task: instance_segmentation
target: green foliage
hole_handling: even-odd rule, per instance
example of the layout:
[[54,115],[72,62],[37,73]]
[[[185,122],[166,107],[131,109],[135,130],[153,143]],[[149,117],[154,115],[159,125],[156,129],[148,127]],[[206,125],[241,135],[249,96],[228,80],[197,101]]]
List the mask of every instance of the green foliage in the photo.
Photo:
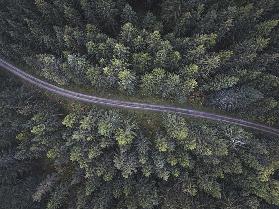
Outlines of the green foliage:
[[[120,209],[191,209],[195,208],[226,209],[252,209],[275,208],[279,206],[278,167],[278,139],[251,132],[235,126],[212,124],[199,120],[194,120],[173,114],[154,115],[148,113],[112,110],[88,106],[70,107],[63,101],[56,102],[41,99],[31,88],[25,89],[1,74],[0,81],[0,209],[14,208],[31,209],[35,208]],[[84,0],[76,1],[66,0],[0,1],[0,55],[21,65],[35,74],[53,83],[67,88],[91,90],[101,95],[132,96],[143,101],[146,97],[182,105],[197,104],[228,111],[236,115],[278,127],[279,78],[278,73],[278,3],[273,0],[246,1],[234,0],[189,1],[177,0],[146,0],[142,1],[110,0]]]
[[129,130],[118,129],[116,133],[115,132],[116,136],[116,139],[118,143],[120,146],[127,145],[132,143],[134,136],[133,138],[133,133],[130,133]]
[[[84,208],[110,208],[115,206],[119,208],[174,208],[193,207],[204,205],[214,208],[225,208],[231,205],[238,205],[243,208],[260,208],[262,200],[271,205],[278,205],[278,192],[276,174],[278,170],[278,155],[276,149],[278,142],[275,138],[260,138],[237,127],[209,124],[191,120],[172,114],[167,114],[162,117],[156,128],[150,129],[144,128],[142,122],[138,120],[137,114],[111,110],[105,110],[98,108],[78,109],[60,117],[55,113],[52,106],[45,106],[39,111],[23,105],[19,113],[28,118],[17,135],[19,142],[18,150],[14,158],[7,154],[1,157],[1,171],[12,173],[27,169],[26,164],[21,164],[26,159],[44,159],[51,167],[47,166],[47,171],[44,175],[44,179],[36,190],[32,187],[33,194],[28,195],[35,201],[32,205],[47,202],[46,208],[59,208],[63,207]],[[20,164],[16,162],[21,159]],[[8,191],[12,191],[10,186]]]
[[34,97],[34,91],[28,92],[28,90],[17,85],[14,80],[0,74],[0,93],[1,97],[0,108],[0,128],[1,130],[0,137],[0,198],[1,202],[0,207],[2,209],[10,208],[11,209],[34,209],[44,207],[44,205],[36,203],[32,201],[32,195],[35,191],[37,186],[41,179],[42,172],[39,169],[38,161],[34,160],[32,161],[28,159],[24,160],[18,158],[16,148],[20,139],[20,144],[29,139],[30,135],[22,130],[30,125],[32,114],[34,114],[35,109],[40,109],[43,107],[39,104],[42,102],[38,97],[34,100],[29,98]]
[[132,75],[130,71],[126,70],[125,70],[118,72],[119,83],[118,81],[119,87],[119,89],[124,92],[128,92],[126,93],[131,94],[134,92],[136,79],[134,75]]
[[[127,94],[139,98],[147,96],[162,98],[184,104],[208,104],[208,100],[203,102],[209,91],[215,93],[232,88],[241,88],[243,83],[256,90],[262,92],[264,97],[269,97],[269,92],[278,90],[278,76],[276,72],[276,46],[278,22],[274,1],[259,1],[255,3],[248,1],[242,3],[238,1],[186,2],[178,0],[174,1],[167,0],[161,1],[145,1],[141,4],[124,0],[114,1],[99,1],[82,0],[76,3],[69,1],[65,2],[56,1],[34,1],[36,6],[24,1],[18,5],[14,4],[9,5],[20,11],[18,16],[9,14],[9,10],[3,10],[2,15],[11,17],[3,20],[3,32],[2,54],[9,56],[14,53],[31,51],[22,56],[22,61],[37,68],[37,73],[49,80],[63,86],[81,86],[89,89],[93,87],[95,92],[108,93],[116,91],[120,94]],[[17,41],[21,37],[25,41]],[[24,37],[19,35],[24,32]],[[34,47],[34,41],[38,46]]]
[[126,4],[121,14],[122,23],[126,23],[129,22],[133,24],[134,25],[138,24],[137,23],[137,15],[135,11],[133,11],[132,7],[128,4]]
[[151,73],[147,74],[143,77],[142,84],[143,94],[145,95],[162,94],[163,89],[163,85],[165,77],[166,77],[164,69],[160,68],[156,68],[158,69],[154,69]]

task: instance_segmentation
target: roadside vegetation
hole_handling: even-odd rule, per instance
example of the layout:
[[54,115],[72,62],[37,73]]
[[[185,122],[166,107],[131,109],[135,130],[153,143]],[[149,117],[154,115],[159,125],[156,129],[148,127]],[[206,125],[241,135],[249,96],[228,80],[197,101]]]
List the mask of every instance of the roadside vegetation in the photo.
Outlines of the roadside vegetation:
[[[279,138],[231,125],[188,118],[173,114],[166,114],[110,108],[77,103],[40,92],[4,73],[0,74],[0,209],[199,209],[274,209],[279,207]],[[224,112],[279,128],[279,53],[279,3],[274,0],[199,0],[195,1],[187,0],[77,0],[0,0],[0,56],[28,69],[33,74],[58,86],[109,98],[192,107]]]

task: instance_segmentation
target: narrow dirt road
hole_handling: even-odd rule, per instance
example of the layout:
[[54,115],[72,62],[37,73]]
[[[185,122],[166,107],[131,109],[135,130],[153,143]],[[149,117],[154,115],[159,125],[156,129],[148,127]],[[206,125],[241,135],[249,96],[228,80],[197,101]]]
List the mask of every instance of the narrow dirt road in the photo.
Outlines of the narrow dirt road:
[[38,87],[58,95],[79,101],[89,103],[114,107],[132,109],[146,110],[150,111],[163,112],[169,112],[192,117],[199,118],[207,119],[219,122],[223,122],[237,125],[257,130],[271,134],[279,136],[279,129],[274,128],[264,125],[253,122],[240,119],[212,113],[194,110],[193,109],[181,108],[170,106],[141,103],[124,101],[97,97],[80,93],[64,89],[51,84],[34,77],[34,76],[28,74],[16,67],[11,64],[0,58],[0,66],[11,73],[28,82]]

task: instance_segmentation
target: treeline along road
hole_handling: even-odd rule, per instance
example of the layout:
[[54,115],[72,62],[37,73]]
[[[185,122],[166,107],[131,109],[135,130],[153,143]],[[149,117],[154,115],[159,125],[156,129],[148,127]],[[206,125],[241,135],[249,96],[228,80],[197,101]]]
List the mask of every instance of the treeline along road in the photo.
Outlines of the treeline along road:
[[0,67],[4,69],[22,79],[40,88],[63,97],[65,97],[79,101],[89,103],[114,107],[132,109],[146,110],[150,111],[174,113],[191,117],[207,119],[219,122],[223,122],[237,125],[261,131],[271,134],[279,136],[279,129],[249,121],[232,117],[217,114],[185,108],[181,108],[172,106],[160,105],[151,104],[134,102],[124,101],[114,99],[110,99],[93,96],[80,93],[61,88],[39,79],[25,72],[11,64],[0,58]]

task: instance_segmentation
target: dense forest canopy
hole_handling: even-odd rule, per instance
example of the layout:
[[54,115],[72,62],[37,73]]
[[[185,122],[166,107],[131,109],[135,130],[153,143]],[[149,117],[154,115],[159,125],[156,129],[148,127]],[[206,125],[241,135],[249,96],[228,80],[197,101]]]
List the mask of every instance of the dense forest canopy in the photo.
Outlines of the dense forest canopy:
[[[115,109],[75,103],[40,92],[6,74],[0,73],[0,209],[33,209],[37,208],[56,209],[271,209],[279,208],[279,138],[263,134],[231,125],[191,119],[177,115]],[[128,100],[154,101],[221,111],[266,124],[275,127],[279,126],[279,2],[274,0],[84,0],[0,0],[0,56],[20,66],[33,74],[58,86],[89,92],[107,97],[116,97]]]

